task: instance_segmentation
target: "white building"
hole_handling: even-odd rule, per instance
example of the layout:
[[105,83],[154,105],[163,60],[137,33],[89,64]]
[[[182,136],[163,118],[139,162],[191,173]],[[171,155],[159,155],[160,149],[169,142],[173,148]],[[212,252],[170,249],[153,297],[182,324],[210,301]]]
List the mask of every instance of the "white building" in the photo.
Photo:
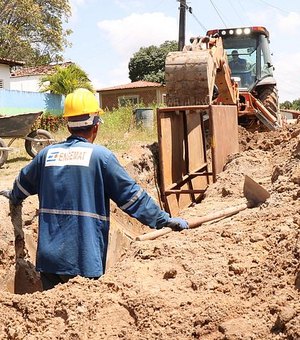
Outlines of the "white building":
[[66,67],[71,64],[74,64],[71,62],[66,62],[64,63],[32,67],[24,67],[16,69],[12,72],[10,76],[10,80],[11,84],[10,89],[13,90],[33,92],[40,92],[41,87],[40,86],[40,81],[43,76],[51,74],[55,72],[55,67],[58,66]]
[[11,89],[11,78],[10,80],[11,72],[11,68],[17,66],[23,66],[24,64],[24,62],[15,61],[8,59],[4,58],[0,58],[0,89],[4,89],[9,90]]

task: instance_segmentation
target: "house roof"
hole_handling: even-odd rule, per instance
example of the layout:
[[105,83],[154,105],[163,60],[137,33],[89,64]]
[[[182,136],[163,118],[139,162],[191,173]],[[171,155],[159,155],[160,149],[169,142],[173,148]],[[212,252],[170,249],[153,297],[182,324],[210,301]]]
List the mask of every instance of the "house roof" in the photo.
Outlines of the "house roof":
[[44,65],[33,67],[22,67],[15,70],[11,73],[11,77],[18,77],[29,76],[42,75],[51,74],[55,72],[55,67],[57,66],[66,67],[74,63],[70,62],[63,62],[65,63],[60,63],[48,65]]
[[96,90],[98,91],[96,92],[101,92],[118,90],[131,89],[143,88],[150,87],[160,87],[164,86],[160,83],[144,81],[135,81],[137,82],[133,82],[126,84],[120,85],[112,87],[108,87]]
[[11,66],[22,66],[26,63],[25,62],[12,60],[13,59],[1,58],[0,59],[0,64],[3,64]]

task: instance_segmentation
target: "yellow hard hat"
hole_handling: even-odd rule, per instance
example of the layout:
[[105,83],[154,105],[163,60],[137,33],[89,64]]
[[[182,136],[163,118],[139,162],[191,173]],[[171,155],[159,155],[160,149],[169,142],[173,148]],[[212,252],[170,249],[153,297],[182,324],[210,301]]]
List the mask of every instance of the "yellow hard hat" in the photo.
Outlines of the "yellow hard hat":
[[64,104],[64,112],[63,117],[72,117],[90,114],[96,114],[98,115],[103,113],[102,109],[99,106],[98,102],[93,93],[86,89],[82,88],[78,88],[73,92],[67,95]]

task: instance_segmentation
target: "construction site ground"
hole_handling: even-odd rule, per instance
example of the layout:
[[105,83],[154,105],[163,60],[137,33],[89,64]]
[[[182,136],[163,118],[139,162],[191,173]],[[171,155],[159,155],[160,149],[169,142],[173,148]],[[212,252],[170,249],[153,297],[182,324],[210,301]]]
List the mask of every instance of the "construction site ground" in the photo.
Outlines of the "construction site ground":
[[[206,223],[198,228],[169,234],[152,241],[135,242],[135,236],[148,230],[112,206],[112,229],[118,230],[119,235],[111,246],[110,260],[106,274],[96,281],[78,277],[65,284],[42,293],[38,276],[34,270],[34,264],[37,230],[37,197],[30,197],[23,203],[21,220],[19,207],[9,207],[8,202],[4,197],[0,196],[0,339],[48,340],[53,339],[126,339],[130,340],[153,339],[176,339],[234,340],[300,339],[300,123],[275,132],[251,133],[239,127],[240,152],[231,156],[216,182],[210,185],[202,202],[183,211],[181,215],[186,218],[200,216],[245,202],[242,191],[244,175],[248,175],[270,192],[270,198],[259,207],[244,210],[233,216]],[[153,150],[153,145],[135,145],[131,150],[117,156],[131,175],[157,199]],[[8,161],[0,170],[0,189],[11,188],[19,169],[29,160],[16,158]],[[25,245],[22,238],[21,225],[23,225]]]

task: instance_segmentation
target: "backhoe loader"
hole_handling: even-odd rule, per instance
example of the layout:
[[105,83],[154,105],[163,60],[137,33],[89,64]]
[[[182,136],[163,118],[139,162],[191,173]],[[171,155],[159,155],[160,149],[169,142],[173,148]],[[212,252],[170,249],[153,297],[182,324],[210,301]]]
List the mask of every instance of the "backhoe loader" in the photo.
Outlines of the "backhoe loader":
[[222,172],[229,156],[239,152],[239,133],[238,124],[251,131],[274,130],[282,126],[278,105],[276,82],[273,76],[273,68],[270,57],[269,46],[269,35],[266,29],[262,27],[247,27],[207,31],[206,37],[198,37],[190,39],[190,45],[184,46],[182,51],[168,53],[165,64],[166,98],[166,107],[157,109],[157,117],[161,200],[166,210],[174,215],[186,207],[201,202],[209,185],[217,180],[217,175]]
[[[237,105],[239,124],[249,130],[274,130],[282,126],[282,122],[279,109],[276,82],[273,76],[273,66],[271,60],[269,48],[269,34],[265,27],[256,26],[252,27],[217,29],[208,31],[205,37],[190,38],[191,44],[184,47],[183,51],[171,52],[167,55],[165,69],[166,86],[167,94],[166,98],[167,106],[178,106],[222,104]],[[242,66],[234,70],[234,55],[243,60]]]

